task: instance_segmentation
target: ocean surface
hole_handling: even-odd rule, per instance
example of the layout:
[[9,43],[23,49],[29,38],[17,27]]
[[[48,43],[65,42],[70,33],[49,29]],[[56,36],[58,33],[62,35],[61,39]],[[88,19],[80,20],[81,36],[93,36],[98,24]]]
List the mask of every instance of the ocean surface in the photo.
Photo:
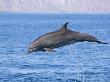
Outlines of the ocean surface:
[[[110,82],[110,14],[103,15],[99,14],[93,14],[95,15],[89,14],[11,14],[1,13],[0,16],[0,82]],[[74,31],[77,31],[87,33],[92,35],[96,37],[100,40],[104,42],[107,42],[109,44],[100,44],[88,42],[81,42],[73,44],[59,48],[53,49],[57,52],[36,52],[29,54],[25,54],[27,53],[27,49],[30,43],[37,38],[42,35],[49,32],[54,31],[60,28],[62,24],[63,24],[68,21],[70,22],[68,26],[68,28]]]

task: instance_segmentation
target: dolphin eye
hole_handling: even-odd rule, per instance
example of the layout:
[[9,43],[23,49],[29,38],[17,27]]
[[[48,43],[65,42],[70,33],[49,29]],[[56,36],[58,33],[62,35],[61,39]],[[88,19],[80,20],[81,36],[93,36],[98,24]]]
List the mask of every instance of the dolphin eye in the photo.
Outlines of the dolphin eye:
[[32,49],[32,47],[28,48],[31,49]]
[[39,46],[36,46],[36,48],[39,48]]
[[29,51],[33,51],[33,48],[30,48]]

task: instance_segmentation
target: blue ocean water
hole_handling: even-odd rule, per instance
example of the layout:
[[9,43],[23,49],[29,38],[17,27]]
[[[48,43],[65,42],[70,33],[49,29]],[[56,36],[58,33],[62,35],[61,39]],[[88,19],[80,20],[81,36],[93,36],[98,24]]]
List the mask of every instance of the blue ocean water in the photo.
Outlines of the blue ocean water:
[[[0,82],[110,82],[110,18],[110,14],[105,15],[95,14],[94,15],[90,14],[60,14],[2,14],[4,13],[0,14]],[[72,30],[81,32],[88,33],[96,37],[100,40],[104,42],[108,42],[109,44],[106,45],[102,44],[92,43],[88,42],[78,43],[73,44],[59,48],[55,49],[57,51],[55,52],[37,52],[30,54],[26,54],[27,52],[27,48],[32,41],[38,37],[46,33],[59,29],[62,24],[66,22],[67,21],[71,22],[70,23],[68,27],[68,28]]]

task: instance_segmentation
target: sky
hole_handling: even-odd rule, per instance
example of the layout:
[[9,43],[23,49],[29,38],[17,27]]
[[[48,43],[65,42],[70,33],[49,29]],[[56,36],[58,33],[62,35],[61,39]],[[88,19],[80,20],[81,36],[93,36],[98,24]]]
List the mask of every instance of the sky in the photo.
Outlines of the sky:
[[0,0],[0,12],[12,12],[17,13],[15,12],[20,13],[110,13],[110,0]]

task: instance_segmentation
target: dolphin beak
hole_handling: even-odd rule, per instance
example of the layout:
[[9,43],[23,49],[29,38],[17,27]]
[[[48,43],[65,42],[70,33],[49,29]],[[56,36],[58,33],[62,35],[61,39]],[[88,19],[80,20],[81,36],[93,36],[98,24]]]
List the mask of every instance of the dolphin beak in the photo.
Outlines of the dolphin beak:
[[27,52],[28,55],[30,53],[34,50],[31,49],[30,48]]
[[27,52],[27,54],[28,54],[32,52]]
[[28,51],[27,54],[30,54],[32,52]]
[[39,48],[39,46],[38,46],[34,48],[28,48],[27,54],[29,54],[29,53],[37,51]]

